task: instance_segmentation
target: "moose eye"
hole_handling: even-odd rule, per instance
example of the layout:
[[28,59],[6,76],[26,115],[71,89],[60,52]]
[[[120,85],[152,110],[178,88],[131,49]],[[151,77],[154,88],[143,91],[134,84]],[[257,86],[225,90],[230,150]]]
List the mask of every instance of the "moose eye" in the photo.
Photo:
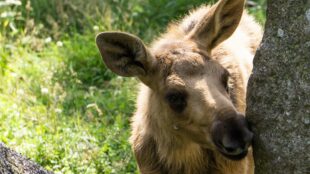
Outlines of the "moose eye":
[[172,110],[173,109],[175,111],[180,113],[181,112],[186,108],[187,102],[186,103],[187,94],[185,92],[175,91],[174,92],[170,92],[166,95],[166,99],[168,103]]

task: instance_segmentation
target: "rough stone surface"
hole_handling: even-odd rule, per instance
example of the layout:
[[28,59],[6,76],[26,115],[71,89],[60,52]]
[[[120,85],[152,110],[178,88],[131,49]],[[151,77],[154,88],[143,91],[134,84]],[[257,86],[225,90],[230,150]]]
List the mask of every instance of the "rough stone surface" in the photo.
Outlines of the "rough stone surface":
[[47,171],[40,166],[36,164],[30,160],[11,150],[6,147],[5,147],[3,143],[0,143],[0,174],[52,174],[52,172]]
[[254,142],[255,174],[310,174],[310,133],[309,129],[310,119],[310,0],[268,0],[267,20],[265,28],[265,32],[261,46],[255,57],[253,73],[249,81],[247,100],[247,117],[252,125],[255,133]]

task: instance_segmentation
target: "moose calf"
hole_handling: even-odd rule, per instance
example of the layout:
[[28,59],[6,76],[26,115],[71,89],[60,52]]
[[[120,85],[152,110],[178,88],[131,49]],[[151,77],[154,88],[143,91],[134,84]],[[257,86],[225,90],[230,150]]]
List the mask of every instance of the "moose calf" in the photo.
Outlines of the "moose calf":
[[137,110],[132,119],[132,128],[131,143],[141,174],[254,174],[254,165],[251,147],[251,142],[253,135],[248,126],[244,116],[245,108],[245,99],[247,83],[252,67],[252,59],[261,39],[262,33],[261,28],[247,13],[243,11],[245,0],[221,0],[213,6],[203,6],[195,10],[178,23],[171,24],[166,32],[149,47],[146,47],[140,39],[133,35],[121,32],[104,32],[99,34],[96,39],[97,44],[106,66],[118,75],[128,77],[137,77],[142,83],[137,102]]

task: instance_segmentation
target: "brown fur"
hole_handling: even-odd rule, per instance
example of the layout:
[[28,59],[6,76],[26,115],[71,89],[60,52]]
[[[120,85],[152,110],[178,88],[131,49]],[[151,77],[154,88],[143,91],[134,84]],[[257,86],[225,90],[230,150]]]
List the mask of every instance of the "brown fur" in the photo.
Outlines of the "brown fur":
[[[137,76],[142,82],[137,102],[137,110],[132,119],[132,133],[130,141],[139,166],[140,172],[144,174],[206,174],[254,174],[254,165],[251,148],[246,157],[238,161],[234,161],[225,157],[217,151],[210,134],[210,127],[217,118],[224,119],[228,113],[237,112],[245,114],[245,98],[247,82],[252,69],[252,59],[260,41],[262,33],[260,27],[245,11],[242,16],[243,0],[223,0],[212,6],[203,6],[195,10],[178,23],[171,24],[167,32],[154,42],[150,49],[146,48],[140,39],[128,34],[109,33],[98,36],[97,43],[104,60],[108,67],[117,74],[124,76]],[[175,108],[170,107],[165,98],[171,92],[177,92],[181,92],[186,101]],[[228,86],[231,94],[226,93],[221,81],[226,78],[227,70],[229,74]]]

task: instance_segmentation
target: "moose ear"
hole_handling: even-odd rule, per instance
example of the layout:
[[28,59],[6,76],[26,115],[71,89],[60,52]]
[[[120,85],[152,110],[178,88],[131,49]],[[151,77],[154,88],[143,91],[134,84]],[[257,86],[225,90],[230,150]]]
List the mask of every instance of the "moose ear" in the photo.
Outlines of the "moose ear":
[[217,4],[213,5],[200,22],[196,24],[195,28],[189,34],[189,36],[203,46],[204,46],[210,51],[219,44],[231,36],[238,26],[243,13],[243,11],[245,0],[220,0]]
[[151,56],[147,49],[139,38],[130,34],[121,32],[104,32],[97,35],[96,40],[97,45],[101,54],[103,60],[107,67],[117,74],[121,76],[129,77],[136,76],[145,76],[150,65],[152,60]]

